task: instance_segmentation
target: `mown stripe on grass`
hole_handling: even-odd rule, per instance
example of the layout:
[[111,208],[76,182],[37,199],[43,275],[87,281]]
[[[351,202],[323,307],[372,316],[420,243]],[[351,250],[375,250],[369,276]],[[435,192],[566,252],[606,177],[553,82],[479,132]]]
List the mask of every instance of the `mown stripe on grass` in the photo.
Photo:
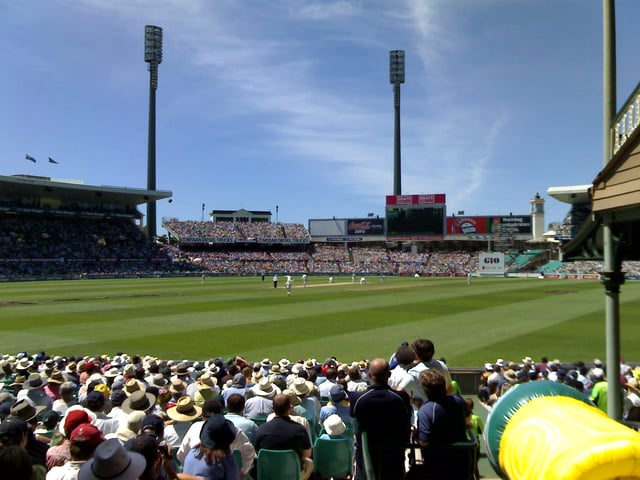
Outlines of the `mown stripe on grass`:
[[[518,343],[525,351],[535,334],[603,311],[603,287],[594,282],[561,282],[481,279],[469,287],[459,280],[390,279],[384,284],[336,285],[296,290],[289,300],[282,289],[274,289],[253,279],[215,279],[201,286],[191,279],[167,282],[116,282],[112,290],[107,280],[79,290],[78,294],[89,295],[98,290],[110,298],[104,301],[91,300],[0,308],[0,351],[41,350],[57,353],[102,353],[128,349],[163,356],[198,358],[239,354],[251,359],[282,356],[294,358],[330,356],[361,358],[390,354],[401,341],[425,336],[436,341],[437,355],[444,355],[451,364],[484,360],[496,345]],[[640,290],[630,286],[621,297],[623,305],[640,294]],[[559,287],[576,291],[569,296],[545,293]],[[548,348],[563,348],[557,338]],[[158,292],[157,296],[142,296],[137,292]],[[6,312],[19,314],[7,319]]]

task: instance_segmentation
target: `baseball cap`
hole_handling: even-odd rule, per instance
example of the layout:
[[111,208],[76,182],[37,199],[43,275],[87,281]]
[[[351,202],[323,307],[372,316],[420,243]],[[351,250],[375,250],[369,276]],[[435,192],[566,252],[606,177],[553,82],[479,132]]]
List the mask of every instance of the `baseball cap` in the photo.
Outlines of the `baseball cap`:
[[80,444],[95,447],[104,441],[105,437],[98,428],[91,424],[85,423],[78,426],[73,430],[70,436],[70,440],[72,444]]
[[22,438],[28,434],[30,428],[25,420],[16,416],[7,416],[0,424],[0,440],[5,446],[18,444],[22,439]]
[[79,425],[91,422],[90,417],[84,409],[75,409],[67,412],[63,425],[66,436],[70,436],[74,429]]
[[159,438],[163,437],[164,431],[164,421],[159,415],[155,414],[148,414],[142,421],[140,431],[144,433],[150,433],[154,435]]

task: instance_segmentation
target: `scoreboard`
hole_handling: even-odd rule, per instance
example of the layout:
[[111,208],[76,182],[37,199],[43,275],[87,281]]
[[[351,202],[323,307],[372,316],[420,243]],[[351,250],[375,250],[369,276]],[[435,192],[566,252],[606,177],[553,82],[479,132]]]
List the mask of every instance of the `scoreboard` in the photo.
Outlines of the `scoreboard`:
[[391,240],[430,240],[443,238],[446,231],[446,194],[417,194],[415,195],[387,195],[386,203],[387,237]]

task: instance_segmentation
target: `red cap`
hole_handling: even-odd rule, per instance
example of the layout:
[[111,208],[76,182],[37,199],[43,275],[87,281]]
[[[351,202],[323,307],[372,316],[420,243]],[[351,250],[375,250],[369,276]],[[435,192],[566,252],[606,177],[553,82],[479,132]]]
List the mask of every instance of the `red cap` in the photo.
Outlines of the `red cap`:
[[65,418],[64,422],[64,426],[65,434],[69,437],[71,433],[75,428],[81,424],[90,423],[91,419],[90,418],[84,409],[76,409],[68,412]]
[[91,446],[96,446],[103,442],[105,438],[100,430],[92,424],[85,423],[80,425],[73,430],[70,436],[70,440],[72,444],[81,444]]

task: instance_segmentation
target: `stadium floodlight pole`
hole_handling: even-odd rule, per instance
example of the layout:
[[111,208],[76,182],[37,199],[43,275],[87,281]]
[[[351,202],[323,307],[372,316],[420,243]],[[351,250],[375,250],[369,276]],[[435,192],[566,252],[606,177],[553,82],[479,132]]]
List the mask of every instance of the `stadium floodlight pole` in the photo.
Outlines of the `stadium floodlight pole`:
[[390,53],[390,81],[393,85],[394,95],[394,112],[395,116],[394,127],[394,187],[393,191],[394,195],[401,195],[401,158],[400,125],[400,84],[405,82],[405,54],[404,50],[392,50]]
[[[156,121],[155,117],[156,103],[156,92],[158,85],[158,66],[162,61],[162,28],[151,25],[145,25],[145,62],[149,64],[148,69],[150,73],[149,108],[148,141],[147,187],[147,189],[152,191],[156,189]],[[156,205],[155,201],[147,201],[147,234],[150,239],[154,239],[156,235]]]
[[[606,212],[602,219],[603,245],[603,272],[601,272],[601,281],[605,287],[605,314],[607,378],[608,398],[622,398],[623,394],[622,388],[619,380],[620,376],[620,286],[624,283],[625,277],[622,267],[622,257],[616,259],[620,239],[616,240],[613,231],[613,213]],[[615,4],[614,0],[603,0],[603,165],[609,164],[613,156],[611,126],[616,114],[616,63]],[[607,402],[607,412],[610,417],[621,422],[623,417],[622,402]]]

